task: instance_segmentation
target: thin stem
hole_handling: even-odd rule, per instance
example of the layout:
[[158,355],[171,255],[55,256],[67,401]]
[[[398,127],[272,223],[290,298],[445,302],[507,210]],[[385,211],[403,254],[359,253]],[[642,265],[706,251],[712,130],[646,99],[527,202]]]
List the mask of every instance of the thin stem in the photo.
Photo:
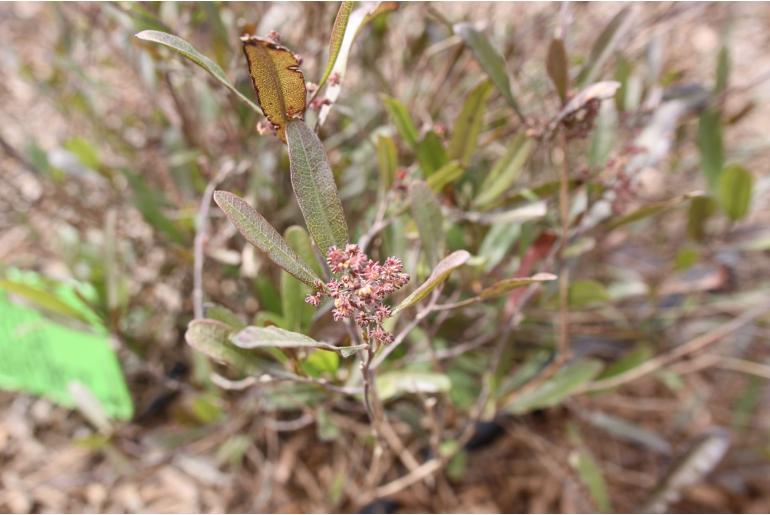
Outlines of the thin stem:
[[558,249],[558,258],[560,267],[559,274],[559,335],[557,353],[566,360],[569,352],[569,311],[568,305],[569,285],[569,269],[565,262],[565,252],[569,236],[569,209],[570,203],[568,146],[566,134],[562,129],[561,135],[562,165],[560,172],[560,191],[559,198],[561,225],[561,236]]
[[203,318],[204,314],[203,303],[203,285],[204,247],[208,234],[209,227],[208,218],[213,195],[217,185],[226,179],[233,169],[232,163],[228,162],[225,166],[223,166],[213,179],[210,180],[204,191],[196,218],[196,232],[194,240],[194,258],[193,281],[193,291],[192,296],[195,319]]
[[383,348],[381,352],[374,358],[371,368],[375,369],[403,342],[411,331],[426,317],[433,311],[437,298],[440,293],[441,288],[437,288],[434,292],[430,302],[416,314],[416,315],[402,330],[393,340],[390,344]]
[[714,329],[651,359],[636,367],[610,378],[593,382],[580,389],[577,393],[583,393],[614,388],[639,379],[674,361],[696,352],[732,334],[740,328],[770,311],[770,303],[765,303],[719,326]]

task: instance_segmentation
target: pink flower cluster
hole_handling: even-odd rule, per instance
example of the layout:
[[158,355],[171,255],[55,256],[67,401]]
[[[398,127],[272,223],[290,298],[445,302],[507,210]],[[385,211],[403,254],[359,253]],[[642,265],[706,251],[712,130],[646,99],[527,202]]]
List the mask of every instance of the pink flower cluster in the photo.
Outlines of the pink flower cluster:
[[344,251],[332,246],[327,252],[327,262],[331,270],[337,277],[324,285],[322,289],[304,300],[315,306],[319,305],[324,294],[328,295],[334,300],[333,319],[338,321],[344,318],[352,318],[358,326],[366,330],[371,338],[384,344],[392,341],[393,336],[382,328],[383,321],[391,315],[391,308],[384,304],[384,299],[408,283],[409,277],[403,270],[403,264],[398,258],[390,257],[382,264],[368,258],[356,244],[348,244]]

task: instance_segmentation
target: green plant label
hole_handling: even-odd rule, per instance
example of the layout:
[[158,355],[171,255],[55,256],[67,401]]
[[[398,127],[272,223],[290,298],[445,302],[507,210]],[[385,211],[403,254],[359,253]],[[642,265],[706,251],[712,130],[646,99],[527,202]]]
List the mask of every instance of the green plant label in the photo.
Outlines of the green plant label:
[[106,336],[73,329],[47,319],[36,311],[11,302],[0,289],[0,389],[19,390],[46,397],[66,407],[75,406],[69,386],[73,382],[78,382],[87,387],[101,403],[108,416],[117,419],[131,419],[133,412],[133,405],[119,364]]

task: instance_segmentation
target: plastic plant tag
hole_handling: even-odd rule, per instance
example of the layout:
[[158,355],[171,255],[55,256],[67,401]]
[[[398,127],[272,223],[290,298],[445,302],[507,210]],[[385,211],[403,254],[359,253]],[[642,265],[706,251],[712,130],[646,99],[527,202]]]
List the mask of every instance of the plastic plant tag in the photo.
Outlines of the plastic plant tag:
[[127,420],[133,416],[133,405],[120,366],[104,329],[78,330],[47,319],[38,311],[12,302],[0,288],[0,389],[23,391],[46,397],[66,407],[75,407],[71,383],[83,384],[98,400],[106,414],[111,418]]

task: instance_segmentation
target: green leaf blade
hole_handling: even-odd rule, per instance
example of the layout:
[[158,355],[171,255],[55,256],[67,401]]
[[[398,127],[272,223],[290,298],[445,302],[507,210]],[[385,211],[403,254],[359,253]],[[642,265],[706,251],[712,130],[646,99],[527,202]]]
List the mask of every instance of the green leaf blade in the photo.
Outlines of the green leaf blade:
[[399,312],[415,304],[424,298],[439,285],[444,282],[452,271],[466,263],[470,257],[470,253],[464,250],[460,250],[454,252],[440,261],[433,270],[429,278],[414,291],[392,311],[394,315]]
[[603,365],[601,361],[590,359],[582,359],[575,362],[560,370],[550,379],[546,381],[539,387],[522,395],[505,407],[506,411],[516,414],[522,414],[537,409],[549,407],[556,405],[580,387],[593,379],[601,372]]
[[482,127],[483,120],[486,109],[486,102],[492,90],[492,83],[485,79],[469,93],[461,110],[455,121],[452,137],[449,144],[448,153],[449,158],[458,160],[462,163],[467,165],[476,148],[477,140]]
[[719,195],[718,199],[721,207],[730,220],[737,221],[743,218],[748,214],[752,196],[753,182],[753,177],[751,173],[740,165],[733,164],[726,167],[720,176],[718,191]]
[[324,256],[330,247],[344,248],[349,240],[347,224],[338,194],[337,187],[322,144],[315,133],[301,120],[290,121],[287,127],[287,135],[292,185],[309,232]]
[[185,339],[191,347],[216,361],[231,366],[245,373],[257,373],[261,368],[261,359],[254,354],[236,347],[229,341],[233,328],[227,324],[216,320],[206,319],[200,319],[191,321],[185,334]]
[[435,172],[446,164],[448,160],[447,152],[444,148],[442,141],[434,131],[428,131],[418,145],[417,150],[417,154],[421,169],[424,177],[428,178],[432,176]]
[[454,182],[462,176],[464,169],[458,161],[454,160],[449,162],[434,172],[431,176],[427,178],[426,182],[433,191],[437,193],[441,191],[446,186]]
[[270,224],[255,210],[241,198],[231,193],[223,191],[216,191],[213,198],[217,204],[246,239],[250,243],[259,249],[277,265],[301,281],[313,287],[322,280],[309,268]]
[[722,172],[724,165],[724,152],[723,145],[721,113],[717,110],[708,108],[700,115],[697,136],[697,145],[699,150],[701,166],[709,186],[713,192],[719,184],[719,178]]
[[[308,327],[312,320],[315,308],[303,300],[313,291],[309,287],[285,271],[281,273],[281,291],[282,311],[284,318],[284,327],[293,331],[301,331]],[[315,274],[322,275],[322,270],[315,256],[310,239],[304,228],[295,225],[288,227],[284,233],[284,238],[289,246],[305,263],[309,263]]]
[[433,191],[425,181],[415,181],[411,186],[409,194],[411,212],[417,226],[424,253],[430,266],[435,266],[444,252],[445,240],[443,229],[443,217],[440,204]]
[[535,145],[533,140],[520,133],[511,144],[506,152],[498,161],[482,183],[479,194],[474,200],[474,205],[478,207],[485,207],[490,205],[511,187],[517,180]]
[[479,295],[484,300],[500,296],[516,289],[538,283],[553,281],[557,279],[556,275],[549,273],[540,273],[529,277],[508,278],[500,281],[484,289]]
[[405,106],[397,99],[390,97],[384,96],[383,101],[388,112],[399,134],[404,141],[410,148],[416,151],[419,143],[419,133],[410,114]]
[[583,87],[594,81],[603,66],[612,54],[629,24],[632,10],[630,7],[625,7],[615,15],[605,27],[602,32],[598,37],[583,67],[580,71],[575,81],[578,87]]
[[346,29],[353,7],[354,2],[350,1],[343,1],[340,6],[331,31],[329,45],[329,55],[326,67],[322,76],[316,89],[320,90],[331,75],[343,44]]
[[252,109],[261,114],[262,110],[253,102],[246,97],[230,82],[222,68],[215,62],[201,53],[188,42],[182,38],[165,32],[154,30],[146,30],[136,34],[135,37],[142,40],[156,43],[166,47],[178,53],[191,61],[206,71],[222,84],[233,92],[243,101],[249,105]]
[[382,401],[384,401],[398,397],[405,394],[434,394],[448,392],[451,387],[451,381],[449,376],[443,374],[431,372],[401,371],[394,371],[385,373],[377,376],[376,380],[377,390]]
[[469,47],[480,64],[507,102],[522,119],[523,115],[511,89],[510,80],[506,68],[505,60],[502,56],[491,44],[484,34],[475,29],[470,23],[460,23],[454,25],[453,29],[456,35],[460,36],[468,47]]

